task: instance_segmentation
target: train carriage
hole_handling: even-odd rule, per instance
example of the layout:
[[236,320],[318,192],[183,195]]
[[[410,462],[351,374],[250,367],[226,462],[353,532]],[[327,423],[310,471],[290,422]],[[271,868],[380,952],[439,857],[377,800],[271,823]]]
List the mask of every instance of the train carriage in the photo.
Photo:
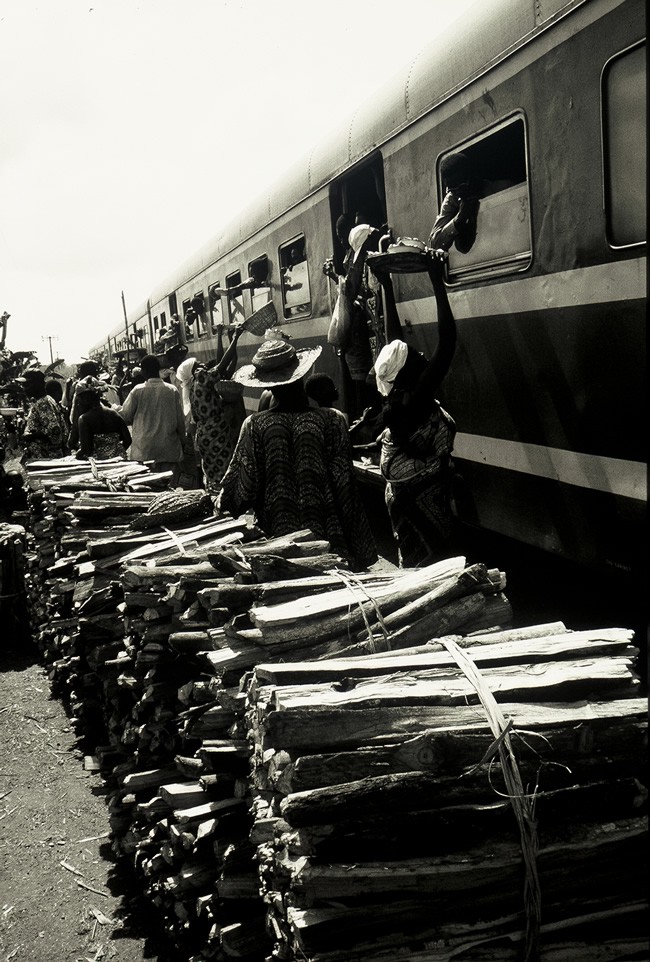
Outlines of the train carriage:
[[[461,149],[481,172],[483,187],[476,242],[468,254],[450,253],[446,282],[459,333],[458,348],[440,398],[458,423],[455,457],[463,479],[456,504],[462,521],[580,562],[630,572],[643,566],[646,489],[645,368],[645,26],[642,0],[503,0],[481,6],[441,35],[347,124],[340,137],[331,138],[154,290],[146,303],[93,349],[113,351],[126,336],[151,349],[174,314],[183,319],[194,301],[205,306],[188,339],[181,324],[182,347],[202,359],[214,354],[216,324],[231,324],[272,299],[282,329],[298,343],[325,343],[336,290],[322,274],[323,261],[338,249],[334,227],[340,212],[364,210],[375,225],[389,222],[395,234],[427,238],[442,198],[440,163],[450,153]],[[435,305],[426,275],[396,275],[397,304],[412,344],[430,354],[436,339]],[[338,379],[341,367],[333,348],[324,347],[320,367]],[[241,359],[248,359],[259,342],[245,334],[241,341]]]

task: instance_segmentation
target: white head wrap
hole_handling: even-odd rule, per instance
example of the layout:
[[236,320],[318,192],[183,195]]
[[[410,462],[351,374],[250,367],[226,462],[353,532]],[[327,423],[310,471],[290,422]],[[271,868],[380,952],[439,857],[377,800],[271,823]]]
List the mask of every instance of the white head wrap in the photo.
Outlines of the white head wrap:
[[356,260],[361,248],[373,230],[373,228],[366,224],[362,224],[354,226],[348,235],[348,241],[354,253],[354,260]]
[[193,369],[197,362],[196,357],[188,357],[180,364],[176,370],[176,377],[180,383],[181,394],[184,417],[188,417],[190,413],[190,385],[192,377]]
[[387,396],[393,388],[393,382],[405,364],[408,354],[408,346],[404,341],[397,339],[384,346],[379,353],[374,366],[377,387],[382,396]]

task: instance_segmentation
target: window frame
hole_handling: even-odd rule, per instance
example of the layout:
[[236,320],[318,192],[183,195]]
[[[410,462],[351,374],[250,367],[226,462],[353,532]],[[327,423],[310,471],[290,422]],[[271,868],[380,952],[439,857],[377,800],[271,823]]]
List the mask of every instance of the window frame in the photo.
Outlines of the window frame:
[[[309,318],[313,316],[313,297],[311,289],[311,279],[309,269],[309,263],[307,251],[307,241],[305,232],[299,232],[278,245],[278,260],[280,279],[280,292],[282,304],[282,310],[283,320],[287,322],[298,322]],[[286,303],[286,293],[282,262],[282,252],[289,248],[298,241],[303,241],[305,256],[304,262],[307,269],[307,278],[309,290],[309,310],[303,313],[295,314],[287,314],[287,310],[292,310],[291,306],[288,307]]]
[[[224,326],[224,315],[222,295],[222,289],[220,281],[216,280],[208,285],[208,301],[210,316],[210,328],[213,334],[217,326]],[[215,321],[215,305],[219,305],[218,313],[219,317],[218,321]],[[217,297],[213,299],[213,290],[219,291]]]
[[599,97],[600,95],[601,157],[602,187],[602,201],[605,224],[605,237],[608,247],[612,250],[627,250],[647,246],[647,217],[646,221],[646,239],[622,244],[615,244],[610,238],[610,218],[609,214],[611,207],[608,195],[608,190],[611,183],[608,152],[608,139],[606,127],[606,113],[605,94],[606,76],[613,63],[635,50],[646,45],[645,37],[614,53],[604,64],[601,71]]
[[252,269],[254,264],[264,261],[266,264],[266,281],[265,285],[260,287],[254,286],[250,286],[250,301],[251,311],[258,310],[265,305],[260,305],[257,309],[255,306],[255,292],[267,290],[267,303],[272,302],[272,292],[270,278],[272,262],[266,253],[263,253],[249,261],[247,266],[248,268],[247,278],[255,278]]
[[439,212],[442,205],[444,194],[440,172],[440,166],[443,159],[450,154],[465,150],[486,139],[508,126],[521,121],[523,126],[523,138],[525,177],[529,217],[529,248],[521,255],[517,255],[501,266],[497,264],[478,266],[474,269],[470,268],[460,278],[450,271],[448,262],[445,267],[445,283],[450,287],[459,287],[466,284],[523,273],[531,268],[534,262],[534,233],[532,227],[532,212],[528,123],[526,113],[522,108],[512,111],[479,132],[465,138],[438,154],[435,164],[435,177]]
[[[225,276],[226,301],[228,317],[228,326],[234,325],[237,319],[233,316],[232,301],[238,297],[240,301],[242,320],[246,317],[243,291],[242,286],[242,271],[238,269]],[[233,294],[230,292],[234,289],[238,289],[238,294]],[[234,283],[230,283],[235,277],[239,279]]]

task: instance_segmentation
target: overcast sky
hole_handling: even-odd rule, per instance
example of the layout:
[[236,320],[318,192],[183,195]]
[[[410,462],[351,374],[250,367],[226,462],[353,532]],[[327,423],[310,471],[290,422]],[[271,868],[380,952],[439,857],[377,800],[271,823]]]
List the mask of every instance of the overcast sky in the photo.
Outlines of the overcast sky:
[[0,0],[0,310],[11,313],[6,346],[12,350],[36,350],[44,364],[50,360],[50,335],[53,354],[74,364],[101,336],[122,320],[122,290],[128,309],[142,305],[152,288],[327,134],[451,20],[461,15],[475,0],[346,0],[141,0]]

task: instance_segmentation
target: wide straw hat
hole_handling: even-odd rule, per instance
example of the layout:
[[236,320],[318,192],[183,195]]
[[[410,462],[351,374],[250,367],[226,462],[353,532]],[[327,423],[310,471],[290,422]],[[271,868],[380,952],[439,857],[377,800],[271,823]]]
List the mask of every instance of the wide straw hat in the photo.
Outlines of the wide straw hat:
[[267,388],[296,381],[303,377],[311,368],[321,353],[322,347],[295,349],[287,340],[268,339],[260,347],[254,356],[251,364],[245,365],[233,374],[233,379],[245,387],[260,388]]

